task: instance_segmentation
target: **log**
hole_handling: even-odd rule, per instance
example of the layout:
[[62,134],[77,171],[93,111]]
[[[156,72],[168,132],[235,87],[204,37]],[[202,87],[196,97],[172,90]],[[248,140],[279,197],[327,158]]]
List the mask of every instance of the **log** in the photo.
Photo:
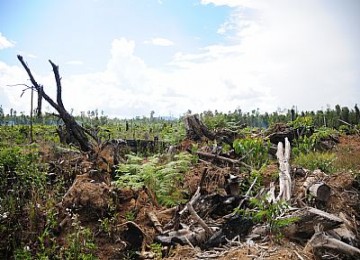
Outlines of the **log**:
[[322,250],[330,250],[339,254],[343,254],[354,259],[360,259],[360,249],[354,247],[334,238],[327,235],[323,232],[317,231],[308,242],[305,247],[305,251],[312,252],[316,253],[317,251]]
[[277,198],[276,197],[276,201],[283,200],[287,202],[290,202],[291,196],[291,185],[290,166],[289,162],[290,156],[290,143],[287,137],[285,139],[285,152],[282,142],[278,142],[277,159],[278,157],[280,171],[279,175],[279,179],[280,191]]
[[330,187],[324,183],[316,183],[309,187],[309,192],[312,196],[316,198],[316,200],[324,202],[328,201],[329,197],[330,197],[331,191]]
[[304,190],[305,190],[305,194],[303,195],[309,194],[317,200],[317,201],[326,202],[329,198],[331,194],[331,190],[329,186],[322,182],[318,182],[318,178],[313,176],[311,176],[307,178],[303,184]]
[[315,232],[314,227],[319,224],[321,224],[324,231],[331,230],[339,226],[343,223],[342,219],[334,215],[318,209],[310,207],[306,207],[301,209],[297,210],[290,215],[283,218],[286,219],[295,219],[295,221],[282,229],[284,235],[289,238],[295,240],[299,240],[301,241],[305,239],[309,239]]

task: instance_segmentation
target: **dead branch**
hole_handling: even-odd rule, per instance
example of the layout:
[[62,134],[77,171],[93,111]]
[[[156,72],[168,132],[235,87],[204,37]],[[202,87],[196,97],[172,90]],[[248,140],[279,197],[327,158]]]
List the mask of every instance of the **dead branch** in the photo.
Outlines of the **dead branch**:
[[195,220],[203,227],[206,232],[206,236],[209,237],[212,235],[213,235],[213,231],[207,225],[198,215],[195,211],[191,203],[190,202],[187,204],[187,208],[189,212],[194,219]]
[[150,220],[153,224],[157,232],[162,233],[163,233],[163,231],[162,226],[157,217],[155,213],[153,212],[148,212],[147,215]]
[[208,158],[220,160],[226,162],[233,163],[231,164],[237,165],[241,164],[241,161],[239,160],[237,160],[229,158],[215,154],[209,153],[199,151],[195,152],[200,156],[202,156]]
[[41,85],[37,83],[31,71],[25,62],[22,56],[18,55],[18,59],[24,68],[28,75],[33,86],[38,93],[59,113],[59,115],[65,124],[68,132],[75,138],[78,143],[80,149],[85,152],[93,152],[93,148],[89,141],[87,136],[80,125],[78,125],[74,118],[68,113],[64,107],[62,100],[61,93],[62,93],[61,88],[61,82],[59,72],[59,68],[51,61],[49,61],[53,68],[54,73],[57,86],[57,103],[50,98],[43,89]]

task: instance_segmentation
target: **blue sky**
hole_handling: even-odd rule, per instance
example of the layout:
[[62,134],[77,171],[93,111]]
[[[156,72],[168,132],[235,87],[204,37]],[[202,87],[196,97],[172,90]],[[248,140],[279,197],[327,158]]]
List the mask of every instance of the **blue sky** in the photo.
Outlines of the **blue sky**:
[[271,112],[279,108],[289,108],[295,104],[301,110],[321,109],[339,104],[353,107],[360,99],[360,50],[360,0],[307,0],[297,1],[275,0],[125,0],[82,0],[42,1],[0,0],[0,103],[6,112],[11,108],[29,113],[29,94],[24,95],[20,100],[21,88],[8,87],[7,85],[28,82],[25,74],[16,58],[16,54],[22,54],[37,77],[50,95],[54,95],[54,82],[48,58],[59,65],[63,81],[63,97],[66,108],[74,108],[76,112],[98,109],[111,116],[126,117],[149,115],[152,109],[156,115],[181,115],[189,109],[195,112],[218,109],[225,112],[239,108],[247,112],[257,108]]

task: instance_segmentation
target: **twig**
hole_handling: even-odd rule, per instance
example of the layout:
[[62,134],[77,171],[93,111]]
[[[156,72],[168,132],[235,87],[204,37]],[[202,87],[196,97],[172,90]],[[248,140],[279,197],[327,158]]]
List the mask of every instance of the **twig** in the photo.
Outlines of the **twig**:
[[293,250],[296,255],[297,255],[300,260],[306,260],[295,250]]

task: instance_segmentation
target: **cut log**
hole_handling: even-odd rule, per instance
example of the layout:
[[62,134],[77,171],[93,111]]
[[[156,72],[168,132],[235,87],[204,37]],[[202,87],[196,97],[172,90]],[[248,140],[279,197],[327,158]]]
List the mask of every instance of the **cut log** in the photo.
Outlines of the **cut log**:
[[336,216],[321,210],[315,208],[309,207],[305,207],[294,212],[290,215],[283,218],[286,219],[295,219],[295,221],[282,229],[284,235],[289,238],[295,240],[301,241],[305,239],[309,239],[315,232],[314,227],[319,224],[321,224],[324,231],[331,230],[335,228],[340,226],[343,222],[343,220]]
[[303,184],[304,190],[305,190],[305,194],[303,195],[309,194],[317,200],[322,202],[326,202],[329,198],[331,194],[331,190],[329,186],[322,182],[318,182],[318,178],[314,176],[311,176],[307,178]]
[[329,197],[330,197],[331,191],[330,187],[324,183],[316,183],[309,187],[309,192],[312,196],[316,198],[316,200],[324,202],[328,201]]
[[288,139],[289,138],[285,138],[285,152],[284,149],[283,145],[280,141],[278,144],[277,156],[279,163],[280,172],[279,175],[279,179],[280,191],[278,196],[275,201],[283,200],[287,202],[289,202],[291,198],[291,185],[290,166],[289,162],[290,156],[290,143]]

